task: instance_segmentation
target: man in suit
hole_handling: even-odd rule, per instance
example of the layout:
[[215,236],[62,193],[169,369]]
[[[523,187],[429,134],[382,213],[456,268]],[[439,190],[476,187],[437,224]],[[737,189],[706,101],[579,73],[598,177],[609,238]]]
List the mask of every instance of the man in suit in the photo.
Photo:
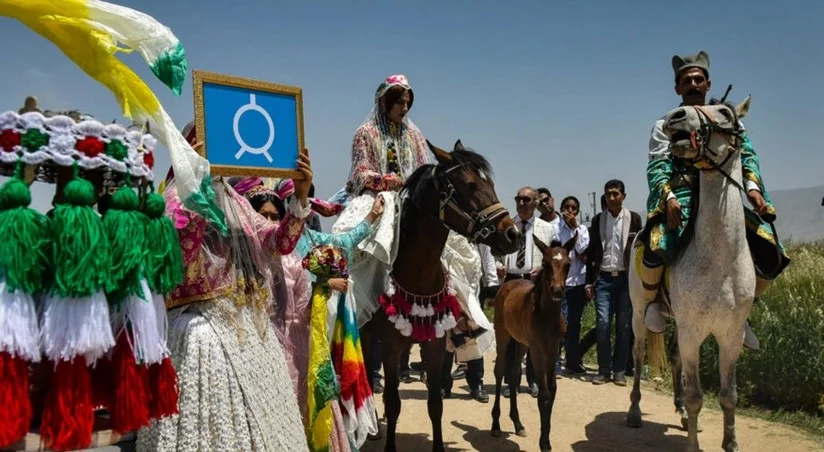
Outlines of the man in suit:
[[[623,207],[623,202],[626,196],[624,183],[618,179],[606,182],[604,189],[607,203],[607,210],[596,215],[592,222],[590,233],[590,242],[587,252],[588,269],[587,274],[587,293],[591,295],[594,285],[596,313],[596,333],[598,364],[598,373],[593,379],[593,384],[604,384],[611,380],[617,385],[626,386],[626,365],[631,348],[631,322],[632,308],[628,290],[628,272],[631,247],[634,237],[642,229],[642,221],[640,215]],[[613,352],[611,344],[610,326],[613,315],[616,323],[616,344]]]
[[[550,244],[554,240],[558,240],[558,232],[555,226],[534,216],[538,201],[538,194],[532,187],[524,187],[519,190],[515,198],[517,215],[514,219],[516,225],[522,234],[518,250],[499,259],[497,266],[499,279],[506,281],[517,279],[532,279],[541,270],[543,256],[532,237],[537,237],[546,244]],[[538,388],[531,361],[528,355],[526,367],[527,381],[530,388],[530,394],[537,398]],[[521,384],[518,380],[516,387]]]

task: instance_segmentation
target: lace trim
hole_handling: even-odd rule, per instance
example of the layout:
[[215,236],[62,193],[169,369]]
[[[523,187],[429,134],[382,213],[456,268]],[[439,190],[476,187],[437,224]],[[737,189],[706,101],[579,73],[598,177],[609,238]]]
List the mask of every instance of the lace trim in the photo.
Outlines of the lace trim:
[[81,168],[88,170],[106,168],[121,173],[129,173],[133,178],[149,180],[153,180],[154,151],[157,140],[149,134],[143,134],[135,130],[130,131],[118,124],[104,124],[96,120],[88,119],[78,122],[67,116],[60,115],[47,117],[38,112],[29,112],[21,114],[11,111],[0,113],[0,163],[13,164],[22,159],[24,163],[31,165],[51,163],[61,166],[72,166],[76,161]]

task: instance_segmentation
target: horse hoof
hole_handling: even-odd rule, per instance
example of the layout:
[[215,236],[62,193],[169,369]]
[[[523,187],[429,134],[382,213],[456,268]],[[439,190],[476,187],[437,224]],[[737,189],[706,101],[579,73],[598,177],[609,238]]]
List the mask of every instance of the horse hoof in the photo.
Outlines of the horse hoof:
[[638,416],[628,415],[626,421],[626,426],[632,428],[641,428],[642,426],[642,421],[640,416]]
[[527,437],[527,433],[525,428],[522,428],[516,432],[516,435],[520,437]]
[[491,435],[496,438],[501,436],[501,431],[496,429],[494,429],[491,431]]
[[638,428],[642,427],[642,418],[640,408],[631,407],[627,415],[626,422],[626,426],[633,428]]

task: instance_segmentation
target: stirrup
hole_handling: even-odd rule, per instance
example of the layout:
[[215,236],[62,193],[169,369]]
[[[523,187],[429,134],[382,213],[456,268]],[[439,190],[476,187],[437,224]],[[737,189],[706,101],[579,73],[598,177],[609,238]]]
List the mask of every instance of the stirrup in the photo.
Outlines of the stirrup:
[[644,321],[646,327],[650,332],[658,334],[666,332],[666,316],[661,310],[661,302],[655,301],[648,304],[646,308]]
[[760,351],[760,341],[754,333],[750,325],[750,321],[746,321],[744,328],[744,340],[743,344],[745,348],[754,351]]

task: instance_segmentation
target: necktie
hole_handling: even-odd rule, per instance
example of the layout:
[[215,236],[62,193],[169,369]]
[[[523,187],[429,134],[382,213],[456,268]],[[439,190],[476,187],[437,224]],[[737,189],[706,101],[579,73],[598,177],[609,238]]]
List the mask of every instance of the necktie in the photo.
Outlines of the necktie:
[[519,244],[518,252],[516,260],[516,267],[521,269],[525,266],[526,246],[526,235],[528,224],[520,220],[522,234],[520,239]]

